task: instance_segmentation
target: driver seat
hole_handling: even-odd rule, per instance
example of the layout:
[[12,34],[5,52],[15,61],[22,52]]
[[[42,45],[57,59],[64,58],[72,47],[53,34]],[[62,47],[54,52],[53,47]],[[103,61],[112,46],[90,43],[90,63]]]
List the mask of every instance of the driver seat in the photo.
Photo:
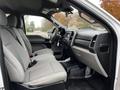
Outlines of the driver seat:
[[[1,9],[0,11],[0,30],[1,38],[3,46],[4,57],[5,61],[5,65],[7,69],[9,77],[11,82],[18,84],[21,86],[30,87],[28,86],[34,87],[38,87],[36,86],[43,88],[41,87],[45,87],[57,84],[58,83],[65,83],[67,78],[67,74],[65,70],[61,64],[54,58],[49,58],[49,55],[47,59],[48,60],[50,61],[40,61],[31,67],[28,67],[31,62],[30,63],[30,58],[28,54],[22,46],[18,42],[9,31],[8,32],[9,27],[7,27],[7,19],[4,12]],[[23,90],[28,90],[29,89],[25,89]],[[19,90],[18,89],[14,89],[17,90]],[[22,90],[24,89],[19,89],[21,90]],[[43,58],[38,58],[41,59]],[[50,59],[52,60],[49,60]]]
[[[19,23],[20,25],[20,27],[16,29],[17,31],[21,36],[20,36],[23,41],[23,42],[25,46],[25,50],[26,48],[29,54],[29,56],[33,56],[47,54],[53,54],[53,53],[52,49],[46,48],[36,51],[33,52],[31,44],[24,32],[23,27],[23,22],[21,19]],[[7,17],[8,21],[8,26],[14,28],[16,28],[18,23],[18,20],[16,16],[12,14]],[[16,35],[14,35],[14,36],[18,37],[17,33],[15,31]],[[21,41],[20,44],[22,45]]]

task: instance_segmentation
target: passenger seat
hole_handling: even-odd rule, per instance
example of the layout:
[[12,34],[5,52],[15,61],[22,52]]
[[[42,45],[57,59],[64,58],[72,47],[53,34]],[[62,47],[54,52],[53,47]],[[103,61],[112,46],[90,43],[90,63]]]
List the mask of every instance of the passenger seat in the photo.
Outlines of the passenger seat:
[[[22,19],[19,23],[21,26],[21,28],[17,29],[22,38],[24,42],[23,43],[25,44],[22,46],[25,47],[25,50],[26,48],[30,56],[35,56],[45,54],[53,54],[53,51],[51,49],[47,48],[46,48],[33,52],[32,47],[29,41],[24,32],[23,27],[23,22]],[[8,26],[11,27],[16,28],[18,23],[17,17],[14,15],[12,14],[7,17],[8,21]],[[15,33],[17,34],[17,32],[15,29]],[[24,46],[24,45],[25,45],[26,46]],[[15,36],[16,36],[16,35],[15,35]]]
[[[61,64],[54,58],[51,58],[48,57],[46,61],[41,61],[40,61],[31,67],[28,67],[31,62],[28,54],[25,50],[24,47],[22,47],[9,31],[8,32],[9,27],[7,27],[7,19],[4,12],[1,9],[0,11],[0,32],[3,45],[3,50],[4,54],[5,64],[7,68],[10,79],[13,82],[25,85],[34,87],[35,86],[47,86],[66,82],[67,76],[67,74],[65,70]],[[47,62],[48,59],[49,61]],[[41,59],[40,57],[39,59]],[[51,60],[49,60],[50,58]]]

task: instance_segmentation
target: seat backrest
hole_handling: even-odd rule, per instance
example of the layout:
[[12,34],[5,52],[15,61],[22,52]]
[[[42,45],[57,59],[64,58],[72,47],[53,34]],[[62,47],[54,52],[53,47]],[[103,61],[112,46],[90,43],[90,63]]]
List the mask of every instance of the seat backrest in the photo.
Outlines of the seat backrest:
[[12,14],[13,15],[9,15],[7,18],[8,22],[7,26],[10,28],[8,29],[9,31],[15,38],[24,48],[27,53],[28,53],[28,51],[23,39],[19,32],[20,31],[16,28],[17,24],[17,17],[14,17],[16,16]]
[[[32,53],[32,47],[27,37],[24,32],[23,27],[23,21],[21,20],[19,21],[20,27],[21,28],[16,28],[18,21],[16,16],[12,14],[7,17],[8,21],[8,26],[12,27],[14,30],[10,32],[14,33],[13,34],[13,36],[15,36],[15,38],[19,37],[20,39],[20,36],[23,41],[22,43],[20,40],[20,42],[25,49],[26,50],[27,48],[27,51],[31,57]],[[20,35],[21,36],[18,35],[19,33]],[[24,41],[24,45],[23,43]]]
[[28,52],[31,57],[32,54],[32,47],[30,42],[24,32],[22,28],[18,28],[18,31],[23,39],[24,42],[27,48]]
[[1,38],[3,43],[3,47],[5,62],[7,68],[11,81],[18,82],[24,82],[25,75],[25,71],[26,71],[30,62],[30,59],[28,54],[25,50],[18,42],[13,36],[7,29],[10,29],[7,26],[7,19],[4,12],[0,10],[0,30]]

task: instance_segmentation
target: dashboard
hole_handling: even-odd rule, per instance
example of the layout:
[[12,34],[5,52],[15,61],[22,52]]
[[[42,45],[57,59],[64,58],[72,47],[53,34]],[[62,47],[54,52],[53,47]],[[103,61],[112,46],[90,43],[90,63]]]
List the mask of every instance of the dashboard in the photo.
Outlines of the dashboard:
[[78,62],[82,63],[89,67],[103,76],[107,78],[109,75],[109,65],[110,61],[109,60],[110,54],[111,38],[110,40],[111,36],[110,33],[104,30],[100,30],[86,29],[74,30],[73,31],[69,30],[61,29],[63,30],[55,29],[53,33],[53,42],[55,42],[57,37],[58,40],[56,41],[59,42],[59,46],[61,47],[61,44],[65,51],[63,51],[63,54],[65,54],[64,52],[68,53],[68,49],[71,49],[72,52],[76,58],[77,58]]
[[101,31],[89,29],[82,29],[84,30],[79,30],[76,35],[74,39],[73,37],[74,40],[71,45],[72,50],[79,62],[81,62],[88,66],[97,72],[105,77],[108,77],[109,67],[109,59],[110,51],[109,53],[110,45],[110,34],[106,31],[101,30]]

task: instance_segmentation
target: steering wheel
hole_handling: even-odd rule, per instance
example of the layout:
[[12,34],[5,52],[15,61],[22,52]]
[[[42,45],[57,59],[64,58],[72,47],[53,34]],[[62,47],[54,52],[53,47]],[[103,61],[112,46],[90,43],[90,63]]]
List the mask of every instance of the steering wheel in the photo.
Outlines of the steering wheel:
[[53,43],[58,40],[60,36],[60,32],[58,28],[54,28],[50,37],[51,44],[52,43]]

